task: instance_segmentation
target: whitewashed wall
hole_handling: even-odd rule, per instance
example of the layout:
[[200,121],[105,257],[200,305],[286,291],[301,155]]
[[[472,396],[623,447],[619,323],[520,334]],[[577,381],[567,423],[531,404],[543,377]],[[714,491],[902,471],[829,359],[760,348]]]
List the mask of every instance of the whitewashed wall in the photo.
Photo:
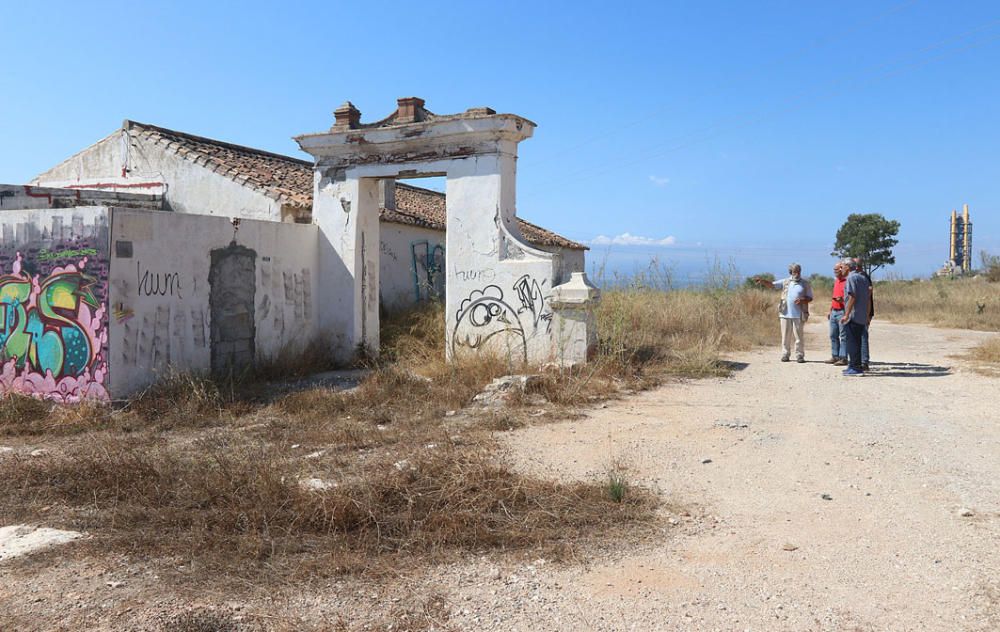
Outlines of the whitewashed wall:
[[131,170],[127,178],[121,177],[124,162],[122,134],[120,130],[36,177],[32,183],[40,186],[63,187],[89,185],[95,188],[112,189],[110,185],[134,187],[155,183],[165,183],[163,187],[153,188],[139,187],[119,190],[163,194],[169,209],[179,213],[210,215],[274,221],[281,221],[281,206],[279,202],[167,150],[163,146],[140,139],[132,139],[129,158]]
[[557,262],[557,270],[553,282],[553,286],[568,282],[573,272],[585,272],[585,250],[546,246],[536,246],[541,250],[553,253],[558,255]]
[[[234,239],[234,228],[227,218],[116,209],[112,213],[110,293],[111,330],[110,343],[110,389],[117,398],[150,384],[172,368],[207,372],[212,368],[210,284],[213,251],[227,248]],[[317,340],[318,263],[316,226],[243,220],[236,234],[235,243],[255,252],[254,328],[256,360],[272,358],[286,351],[294,353]]]

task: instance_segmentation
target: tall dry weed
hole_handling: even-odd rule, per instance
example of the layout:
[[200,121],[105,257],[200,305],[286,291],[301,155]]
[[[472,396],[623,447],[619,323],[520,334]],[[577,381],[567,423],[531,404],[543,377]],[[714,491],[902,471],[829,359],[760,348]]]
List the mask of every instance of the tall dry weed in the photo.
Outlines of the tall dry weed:
[[720,353],[748,349],[758,345],[773,342],[777,328],[775,324],[775,297],[761,290],[677,290],[669,292],[640,289],[623,289],[606,292],[598,309],[597,320],[600,347],[599,356],[617,363],[623,367],[656,368],[672,373],[695,377],[718,374],[724,370],[720,358]]
[[936,278],[931,280],[915,281],[893,281],[876,283],[874,290],[876,318],[905,323],[924,323],[945,327],[990,331],[1000,331],[1000,285],[988,281],[982,278],[962,278],[958,279]]

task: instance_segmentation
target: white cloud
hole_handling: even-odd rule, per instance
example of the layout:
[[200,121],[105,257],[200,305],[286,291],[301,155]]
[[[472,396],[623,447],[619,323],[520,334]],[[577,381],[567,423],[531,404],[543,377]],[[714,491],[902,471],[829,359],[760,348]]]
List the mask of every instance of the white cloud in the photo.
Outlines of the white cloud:
[[670,177],[663,177],[652,175],[649,176],[649,181],[653,184],[658,187],[663,187],[670,183]]
[[611,237],[600,235],[589,242],[593,245],[610,245],[633,246],[673,246],[676,242],[675,236],[669,236],[659,239],[636,235],[627,232]]

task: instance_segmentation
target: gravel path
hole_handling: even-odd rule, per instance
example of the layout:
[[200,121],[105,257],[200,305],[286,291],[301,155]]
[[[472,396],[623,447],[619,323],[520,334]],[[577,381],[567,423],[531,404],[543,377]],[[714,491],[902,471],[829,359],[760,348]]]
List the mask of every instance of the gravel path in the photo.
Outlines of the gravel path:
[[584,569],[519,569],[521,588],[512,591],[504,577],[455,591],[452,624],[471,630],[1000,630],[1000,382],[972,372],[956,355],[992,334],[878,323],[872,327],[873,371],[863,378],[845,378],[838,367],[821,364],[829,349],[823,322],[807,326],[807,364],[779,363],[777,350],[743,354],[732,358],[747,365],[732,378],[675,384],[608,405],[579,420],[529,428],[506,435],[512,458],[526,471],[567,479],[600,476],[615,459],[627,463],[634,480],[656,487],[670,500],[698,508],[658,542]]

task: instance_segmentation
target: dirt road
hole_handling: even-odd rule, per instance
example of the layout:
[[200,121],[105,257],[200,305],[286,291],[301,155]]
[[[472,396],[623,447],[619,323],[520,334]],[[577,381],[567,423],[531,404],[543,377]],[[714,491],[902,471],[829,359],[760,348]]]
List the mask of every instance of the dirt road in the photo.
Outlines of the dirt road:
[[[695,509],[657,542],[583,569],[531,569],[531,590],[495,590],[482,604],[475,589],[469,589],[469,606],[451,620],[463,629],[532,630],[1000,630],[1000,381],[978,375],[955,356],[991,334],[876,323],[872,329],[873,372],[862,378],[844,378],[840,368],[820,363],[830,355],[824,322],[807,325],[807,364],[780,363],[777,349],[743,354],[732,359],[746,365],[733,378],[674,384],[611,404],[576,421],[527,428],[507,436],[512,458],[526,470],[567,479],[600,476],[614,459],[628,463],[632,480],[659,488],[667,498]],[[498,610],[505,613],[502,622],[490,615]]]

